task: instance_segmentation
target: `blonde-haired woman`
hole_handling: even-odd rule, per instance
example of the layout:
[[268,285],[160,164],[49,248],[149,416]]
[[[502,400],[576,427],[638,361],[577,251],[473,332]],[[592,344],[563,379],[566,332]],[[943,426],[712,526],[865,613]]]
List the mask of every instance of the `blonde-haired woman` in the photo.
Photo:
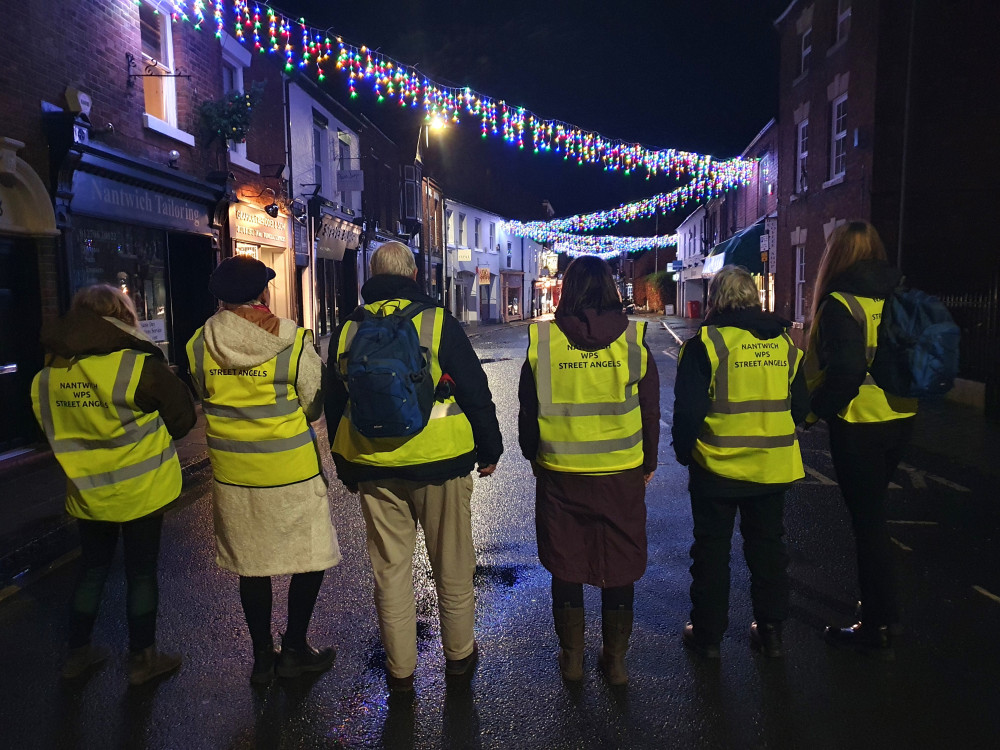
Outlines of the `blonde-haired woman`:
[[782,657],[782,623],[787,618],[789,589],[783,521],[784,494],[789,484],[805,476],[794,428],[808,414],[808,393],[801,367],[802,357],[786,332],[791,323],[761,309],[756,283],[745,268],[725,265],[710,282],[708,313],[698,333],[685,342],[678,357],[672,436],[677,461],[688,468],[695,541],[691,548],[691,620],[683,630],[683,645],[705,659],[719,659],[721,639],[728,625],[729,559],[735,518],[738,510],[745,557],[751,576],[751,595],[754,618],[749,631],[751,648],[770,658]]
[[811,394],[811,421],[822,417],[829,425],[831,454],[839,485],[849,511],[856,541],[861,604],[858,622],[848,628],[828,627],[824,636],[832,646],[851,648],[886,660],[894,657],[891,636],[898,627],[900,614],[885,507],[889,483],[911,431],[916,409],[916,400],[896,398],[878,388],[868,371],[876,350],[878,328],[884,300],[899,282],[899,273],[888,264],[884,246],[875,228],[866,221],[851,221],[834,229],[821,261],[813,293],[812,318],[806,368]]
[[184,436],[196,422],[194,407],[188,388],[168,369],[161,350],[140,331],[133,302],[115,286],[96,285],[77,292],[68,315],[43,327],[42,342],[47,352],[46,367],[33,379],[32,398],[36,416],[68,478],[67,513],[76,518],[80,536],[82,568],[73,599],[69,637],[70,654],[62,674],[67,679],[79,678],[107,657],[107,650],[91,645],[91,634],[119,535],[123,539],[127,595],[127,612],[130,652],[127,675],[131,684],[140,684],[180,666],[180,656],[158,652],[154,647],[158,599],[157,566],[164,507],[181,493],[181,471],[172,440]]

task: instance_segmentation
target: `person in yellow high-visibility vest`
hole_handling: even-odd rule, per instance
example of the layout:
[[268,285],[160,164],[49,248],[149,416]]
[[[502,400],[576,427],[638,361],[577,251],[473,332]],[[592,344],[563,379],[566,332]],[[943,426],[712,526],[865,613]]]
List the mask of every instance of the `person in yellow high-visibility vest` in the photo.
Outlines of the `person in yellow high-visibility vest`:
[[558,662],[563,679],[573,682],[584,678],[584,584],[601,587],[603,647],[597,662],[610,685],[623,685],[629,680],[625,660],[633,624],[634,584],[645,572],[647,557],[645,492],[656,468],[660,419],[658,370],[645,341],[645,321],[628,319],[608,263],[594,256],[581,256],[572,261],[565,274],[555,320],[533,323],[529,329],[529,345],[519,384],[519,439],[522,453],[531,463],[536,479],[536,529],[539,559],[552,576],[553,619],[560,646]]
[[831,456],[841,491],[851,517],[855,539],[861,603],[856,624],[848,628],[828,627],[824,636],[829,645],[850,648],[886,660],[894,658],[892,636],[899,629],[900,607],[886,515],[887,489],[912,430],[918,403],[913,399],[895,397],[878,387],[868,370],[875,356],[883,302],[899,283],[900,273],[889,264],[882,241],[871,223],[853,220],[834,229],[821,260],[815,284],[806,371],[811,391],[811,420],[824,419],[829,427]]
[[46,365],[31,384],[34,413],[67,477],[66,511],[77,520],[81,546],[81,573],[74,593],[69,636],[70,655],[62,673],[66,679],[81,677],[107,657],[107,651],[90,643],[102,592],[120,535],[124,545],[129,642],[128,679],[137,685],[179,668],[182,657],[155,649],[158,596],[157,567],[164,508],[181,492],[181,469],[172,440],[184,436],[195,424],[196,416],[190,391],[167,367],[162,351],[139,330],[136,311],[130,298],[115,286],[98,285],[79,290],[66,317],[45,324],[41,340],[47,352]]
[[[378,247],[370,261],[371,276],[360,291],[366,304],[349,314],[331,344],[327,374],[326,420],[338,477],[350,491],[359,493],[375,587],[375,603],[384,650],[388,690],[401,695],[412,693],[417,662],[417,624],[413,578],[413,559],[418,524],[422,527],[437,594],[446,675],[450,680],[471,678],[479,656],[475,635],[475,593],[473,579],[476,563],[471,524],[472,469],[481,477],[492,476],[504,447],[486,373],[460,324],[421,290],[416,281],[417,269],[411,248],[393,240]],[[393,437],[367,437],[357,429],[350,412],[357,405],[386,396],[374,391],[352,391],[346,376],[352,342],[365,315],[403,310],[415,304],[420,311],[405,324],[415,329],[436,394],[425,426],[415,433]]]
[[[312,332],[270,313],[268,284],[276,273],[259,261],[244,255],[225,259],[212,274],[208,288],[222,302],[221,307],[188,342],[187,351],[192,379],[206,415],[206,441],[214,475],[213,494],[217,565],[239,575],[239,592],[254,650],[251,683],[268,683],[274,676],[295,677],[305,672],[318,673],[329,669],[337,655],[333,648],[314,649],[307,641],[307,632],[326,569],[339,564],[340,556],[315,434],[310,424],[322,414],[322,362],[313,345]],[[272,576],[291,574],[288,596],[288,617],[279,655],[275,650],[271,628]]]
[[722,268],[712,279],[709,289],[708,312],[698,332],[683,344],[678,359],[672,432],[674,449],[679,463],[688,467],[694,537],[691,551],[690,621],[683,630],[683,645],[704,658],[719,659],[721,639],[728,625],[730,577],[729,562],[735,518],[738,510],[745,558],[751,574],[751,595],[754,619],[750,626],[750,646],[771,658],[782,656],[782,622],[787,618],[789,590],[783,520],[786,487],[805,475],[795,429],[808,413],[808,393],[801,364],[803,355],[786,333],[792,323],[761,309],[756,281],[744,268],[730,265]]

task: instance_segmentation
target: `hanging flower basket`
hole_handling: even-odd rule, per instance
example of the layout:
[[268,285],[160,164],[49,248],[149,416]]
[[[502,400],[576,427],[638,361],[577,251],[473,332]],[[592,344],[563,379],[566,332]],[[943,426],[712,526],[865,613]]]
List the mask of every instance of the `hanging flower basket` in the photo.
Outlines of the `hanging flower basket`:
[[208,137],[208,146],[217,141],[224,143],[231,141],[238,143],[245,142],[251,128],[253,111],[259,104],[263,94],[264,82],[257,81],[246,92],[234,91],[219,100],[208,100],[199,104],[197,110],[201,125]]

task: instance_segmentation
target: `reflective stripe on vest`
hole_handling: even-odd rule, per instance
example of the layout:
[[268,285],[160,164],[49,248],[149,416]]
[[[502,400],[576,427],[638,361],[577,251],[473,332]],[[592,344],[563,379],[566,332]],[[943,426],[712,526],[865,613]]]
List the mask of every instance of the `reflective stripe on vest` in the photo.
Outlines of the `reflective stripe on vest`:
[[643,343],[646,323],[630,320],[623,334],[608,346],[595,352],[576,349],[556,324],[549,322],[533,323],[529,329],[528,360],[533,373],[538,397],[539,446],[536,461],[544,467],[556,471],[576,473],[605,474],[642,466],[642,424],[637,383],[646,375],[647,353]]
[[773,339],[759,339],[751,332],[738,327],[706,325],[699,331],[713,371],[709,392],[711,401],[704,425],[693,450],[693,458],[705,469],[726,478],[763,484],[784,484],[803,477],[804,471],[791,412],[791,384],[801,363],[800,351],[785,333]]
[[105,355],[95,355],[74,360],[65,367],[45,367],[32,382],[32,397],[36,415],[68,480],[66,510],[71,516],[91,520],[124,522],[145,516],[174,500],[181,491],[181,472],[174,445],[158,412],[143,413],[135,403],[135,392],[147,354],[132,350],[124,350]]
[[[868,423],[888,421],[914,416],[918,405],[915,399],[900,398],[884,392],[875,382],[870,373],[866,373],[858,395],[837,414],[843,420],[854,423]],[[874,359],[877,348],[877,340],[884,300],[858,296],[842,292],[832,292],[829,297],[844,305],[865,333],[866,364],[870,367]],[[809,353],[807,357],[807,381],[810,391],[815,390],[824,380],[825,372],[819,369],[817,339],[819,329],[818,321],[827,302],[821,306],[811,331]]]
[[[395,438],[368,438],[357,432],[350,419],[350,399],[339,422],[332,446],[332,452],[353,463],[372,466],[401,467],[437,462],[462,456],[475,451],[475,444],[471,424],[453,395],[442,401],[435,401],[427,425],[419,432],[411,436]],[[440,343],[445,314],[444,308],[430,307],[419,312],[411,321],[417,330],[421,347],[427,349],[430,370],[434,383],[440,382],[442,374],[439,358]],[[358,321],[348,321],[341,331],[335,358],[331,357],[330,362],[342,363],[341,358],[348,350],[357,330]],[[404,308],[413,302],[401,299],[393,299],[365,305],[365,309],[376,314],[386,306]],[[455,381],[460,381],[463,373],[448,373]]]
[[253,487],[270,487],[296,483],[315,477],[321,470],[315,436],[299,403],[295,385],[299,359],[312,333],[299,327],[293,343],[266,362],[247,368],[222,368],[214,359],[205,344],[204,329],[199,329],[187,346],[194,381],[201,397],[206,420],[206,441],[215,479],[221,483]]

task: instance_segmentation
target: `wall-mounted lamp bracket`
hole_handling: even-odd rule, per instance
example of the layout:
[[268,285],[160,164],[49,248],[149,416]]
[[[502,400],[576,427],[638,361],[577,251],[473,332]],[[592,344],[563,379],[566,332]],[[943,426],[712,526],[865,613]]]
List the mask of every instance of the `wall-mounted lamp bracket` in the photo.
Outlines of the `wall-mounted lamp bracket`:
[[134,87],[136,78],[154,77],[173,78],[182,78],[191,79],[191,74],[183,73],[181,68],[177,68],[177,72],[168,74],[156,72],[158,70],[155,59],[145,66],[145,73],[134,73],[133,70],[139,67],[132,52],[125,52],[126,61],[127,87],[131,88]]

